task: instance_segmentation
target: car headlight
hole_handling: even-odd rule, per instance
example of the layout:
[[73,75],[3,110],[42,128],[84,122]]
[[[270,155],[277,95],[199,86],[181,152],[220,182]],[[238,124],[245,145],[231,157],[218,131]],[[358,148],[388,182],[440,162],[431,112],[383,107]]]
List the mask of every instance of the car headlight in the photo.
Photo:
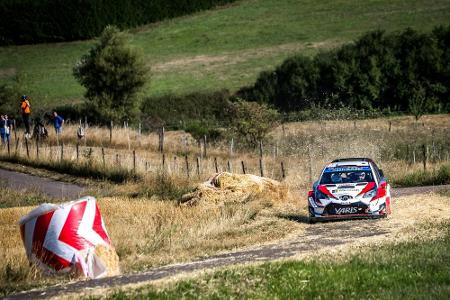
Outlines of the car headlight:
[[373,198],[376,194],[376,189],[373,189],[367,192],[363,195],[363,198]]

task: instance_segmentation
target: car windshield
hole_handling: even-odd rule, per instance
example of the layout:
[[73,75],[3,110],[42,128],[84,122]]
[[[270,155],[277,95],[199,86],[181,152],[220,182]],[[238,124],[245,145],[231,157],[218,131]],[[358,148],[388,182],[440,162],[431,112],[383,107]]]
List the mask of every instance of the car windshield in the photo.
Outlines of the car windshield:
[[374,178],[372,172],[369,167],[335,167],[331,168],[329,167],[324,170],[322,177],[319,184],[332,184],[347,183],[370,182],[374,182]]

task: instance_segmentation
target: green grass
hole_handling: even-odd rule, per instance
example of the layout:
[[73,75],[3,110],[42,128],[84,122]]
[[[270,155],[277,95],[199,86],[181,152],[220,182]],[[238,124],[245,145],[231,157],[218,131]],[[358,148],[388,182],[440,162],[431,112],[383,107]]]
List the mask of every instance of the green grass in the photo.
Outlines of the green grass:
[[127,293],[122,291],[115,292],[109,299],[181,299],[327,299],[448,299],[450,295],[450,271],[449,267],[450,255],[450,223],[438,224],[442,228],[444,235],[434,240],[428,241],[418,240],[365,249],[360,253],[352,256],[342,262],[333,262],[332,260],[304,262],[298,261],[268,263],[255,267],[234,268],[216,272],[196,279],[181,281],[161,289],[150,287]]
[[399,178],[392,178],[392,182],[394,186],[399,187],[423,186],[430,185],[439,185],[450,184],[450,165],[446,164],[439,166],[439,169],[434,170],[430,171],[419,171],[411,173]]
[[29,190],[17,190],[7,187],[5,182],[0,185],[0,209],[5,208],[12,207],[27,206],[31,206],[36,205],[47,202],[54,202],[54,199],[51,199],[41,193],[37,191]]
[[141,180],[141,176],[130,170],[119,167],[108,167],[99,166],[91,162],[77,163],[73,161],[66,160],[60,161],[61,160],[51,161],[33,160],[18,156],[14,156],[0,155],[0,161],[28,166],[35,168],[76,176],[90,179],[101,180],[117,183],[122,183],[130,181],[136,181]]
[[[447,24],[450,16],[450,4],[447,0],[389,1],[385,0],[371,1],[342,0],[338,1],[288,0],[243,0],[229,6],[170,20],[132,30],[131,44],[143,48],[149,66],[153,66],[152,83],[144,89],[146,95],[161,95],[169,93],[182,94],[197,91],[217,90],[223,88],[235,90],[254,81],[260,71],[271,68],[296,51],[309,55],[315,53],[320,49],[333,47],[341,43],[350,41],[368,30],[383,29],[390,31],[401,30],[408,26],[425,31],[439,24]],[[0,81],[6,80],[16,72],[20,74],[24,93],[31,95],[35,107],[77,102],[82,100],[83,90],[72,77],[72,68],[75,63],[92,45],[92,41],[80,42],[4,47],[0,48]],[[196,62],[188,60],[197,55],[209,56]],[[176,59],[185,61],[174,65],[163,64]]]

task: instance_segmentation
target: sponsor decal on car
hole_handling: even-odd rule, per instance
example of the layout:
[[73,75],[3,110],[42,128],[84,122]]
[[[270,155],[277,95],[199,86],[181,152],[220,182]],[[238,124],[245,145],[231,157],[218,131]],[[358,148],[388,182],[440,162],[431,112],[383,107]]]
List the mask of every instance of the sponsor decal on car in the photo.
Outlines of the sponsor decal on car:
[[343,167],[329,167],[325,168],[324,172],[326,173],[331,172],[341,172],[358,171],[369,171],[371,170],[369,166],[364,166],[360,167],[356,166],[347,166]]
[[356,207],[343,207],[339,208],[336,208],[335,211],[336,214],[353,214],[357,213],[359,209]]

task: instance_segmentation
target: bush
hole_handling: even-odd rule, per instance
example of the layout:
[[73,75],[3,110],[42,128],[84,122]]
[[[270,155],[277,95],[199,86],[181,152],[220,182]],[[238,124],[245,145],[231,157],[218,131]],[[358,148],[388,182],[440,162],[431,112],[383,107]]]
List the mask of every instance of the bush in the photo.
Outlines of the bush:
[[401,178],[395,178],[393,181],[393,185],[402,187],[415,186],[439,185],[450,184],[450,165],[442,165],[438,170],[434,171],[420,171],[408,174]]
[[210,141],[217,141],[221,139],[222,137],[222,132],[212,124],[205,122],[196,121],[192,121],[187,124],[187,125],[184,130],[192,135],[193,138],[200,142],[206,135],[207,140]]
[[259,104],[255,102],[249,102],[238,100],[238,101],[230,104],[228,111],[229,123],[230,129],[238,138],[242,142],[246,145],[252,147],[257,147],[260,141],[263,141],[270,130],[276,126],[279,120],[279,115],[277,111],[268,107],[266,104]]
[[400,33],[388,34],[382,31],[369,32],[354,42],[331,51],[320,53],[312,59],[299,55],[287,59],[272,72],[262,72],[253,86],[243,88],[236,94],[246,100],[268,103],[285,112],[313,110],[319,107],[333,109],[347,107],[352,110],[376,110],[409,111],[418,118],[425,113],[449,111],[450,87],[450,27],[436,27],[433,32],[424,35],[409,28]]
[[222,91],[195,93],[181,96],[175,95],[167,95],[159,97],[149,97],[144,99],[141,105],[142,116],[145,129],[152,129],[164,126],[170,129],[186,129],[190,126],[193,131],[195,126],[202,124],[207,124],[208,128],[220,126],[225,117],[225,108],[227,105],[230,94],[228,90],[220,90]]

